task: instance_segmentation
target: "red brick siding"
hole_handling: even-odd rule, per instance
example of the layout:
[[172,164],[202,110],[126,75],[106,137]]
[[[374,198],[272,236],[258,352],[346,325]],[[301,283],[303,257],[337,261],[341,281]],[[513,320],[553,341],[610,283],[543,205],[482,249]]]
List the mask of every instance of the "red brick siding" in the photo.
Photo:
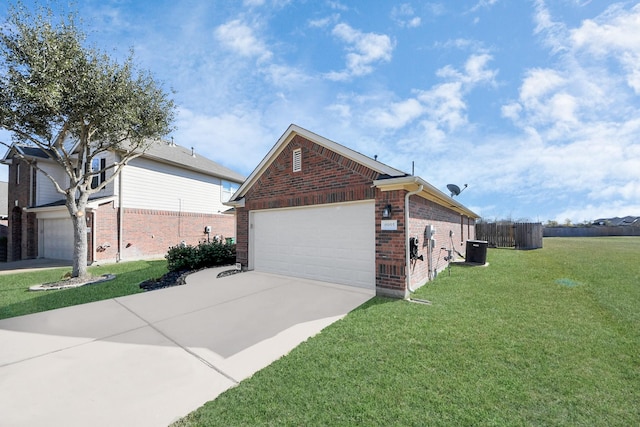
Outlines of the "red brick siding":
[[[34,214],[28,214],[22,209],[29,207],[29,201],[30,191],[33,185],[32,181],[33,175],[29,164],[14,157],[13,162],[9,167],[8,178],[8,196],[7,205],[9,214],[8,235],[8,261],[12,261],[37,257],[37,222]],[[19,184],[17,184],[18,165],[20,165],[19,170]]]
[[246,268],[248,265],[248,254],[249,232],[249,219],[248,221],[249,213],[246,207],[244,208],[237,208],[236,211],[237,228],[236,235],[236,262],[241,263]]
[[115,206],[115,202],[109,202],[99,206],[96,213],[94,226],[95,240],[95,261],[108,260],[118,260],[118,210]]
[[[405,284],[405,269],[406,267],[404,198],[407,191],[403,190],[396,191],[380,192],[376,201],[376,287],[385,290],[389,290],[393,294],[403,294],[406,287]],[[396,231],[381,231],[382,211],[386,205],[391,205],[392,211],[391,220],[397,220],[398,227]]]
[[[122,260],[131,260],[157,257],[162,258],[171,246],[175,246],[183,241],[188,244],[195,245],[206,240],[207,236],[204,232],[205,226],[212,226],[211,238],[218,235],[228,238],[235,237],[235,217],[232,215],[192,213],[125,208],[123,221]],[[98,207],[95,229],[96,237],[95,260],[118,260],[118,219],[119,211],[111,201]]]
[[[414,289],[429,280],[429,256],[431,256],[433,270],[440,271],[447,267],[447,263],[444,259],[448,252],[440,248],[454,249],[464,254],[464,242],[469,239],[469,230],[474,236],[475,220],[471,219],[428,200],[413,195],[410,199],[410,222],[409,227],[410,237],[417,237],[419,241],[419,250],[418,255],[424,255],[424,261],[419,260],[412,262],[411,277],[411,285]],[[431,253],[428,249],[428,238],[425,234],[427,224],[436,227],[435,239],[435,247]],[[461,235],[461,221],[463,221],[463,235]],[[450,232],[453,232],[453,238],[450,237]],[[454,257],[456,252],[451,252]]]
[[[297,135],[292,140],[273,161],[245,195],[245,208],[238,208],[237,260],[246,267],[248,263],[248,211],[255,210],[313,205],[376,199],[377,190],[371,184],[378,176],[377,172]],[[293,173],[293,150],[301,148],[302,158],[302,171]]]
[[207,239],[207,234],[204,233],[205,226],[211,226],[211,238],[217,235],[227,238],[235,237],[235,216],[225,214],[208,214],[138,209],[125,209],[123,223],[122,259],[134,259],[154,257],[162,257],[166,254],[169,247],[179,244],[183,241],[187,244],[195,245]]

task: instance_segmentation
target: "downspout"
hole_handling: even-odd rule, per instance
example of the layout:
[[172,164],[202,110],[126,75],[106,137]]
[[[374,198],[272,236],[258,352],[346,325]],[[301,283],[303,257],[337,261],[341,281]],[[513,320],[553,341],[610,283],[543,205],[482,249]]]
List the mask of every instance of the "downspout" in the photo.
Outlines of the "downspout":
[[[418,189],[414,191],[408,192],[405,196],[405,235],[406,265],[406,285],[410,293],[416,292],[411,287],[411,270],[410,249],[409,245],[410,241],[409,224],[409,200],[410,196],[420,193],[423,189],[424,185],[420,184]],[[417,178],[416,180],[413,182],[417,182]]]

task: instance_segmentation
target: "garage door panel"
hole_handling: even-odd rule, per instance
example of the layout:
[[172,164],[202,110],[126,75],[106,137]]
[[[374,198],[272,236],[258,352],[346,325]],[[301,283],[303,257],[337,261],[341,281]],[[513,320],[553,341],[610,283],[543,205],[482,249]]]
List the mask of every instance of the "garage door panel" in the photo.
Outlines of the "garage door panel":
[[42,246],[43,252],[42,256],[45,258],[54,259],[69,260],[73,259],[74,240],[73,237],[73,225],[70,219],[45,219],[42,221],[43,229],[42,235],[43,239]]
[[282,210],[252,212],[253,236],[251,242],[253,249],[253,266],[257,270],[371,288],[375,287],[375,215],[373,202],[338,205],[325,205],[317,207]]

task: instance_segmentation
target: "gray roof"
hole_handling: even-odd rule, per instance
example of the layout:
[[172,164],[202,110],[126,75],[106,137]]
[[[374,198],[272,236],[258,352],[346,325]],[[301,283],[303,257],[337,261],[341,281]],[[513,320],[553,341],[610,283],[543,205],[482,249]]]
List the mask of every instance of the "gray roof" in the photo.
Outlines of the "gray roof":
[[190,169],[236,182],[241,183],[245,180],[244,176],[205,157],[196,153],[192,154],[192,150],[170,142],[164,141],[158,141],[150,145],[143,156],[149,158],[181,166]]
[[601,218],[594,221],[593,224],[596,225],[625,226],[640,226],[640,217],[632,216],[627,216],[625,217]]
[[[196,171],[220,178],[239,183],[241,183],[245,180],[244,176],[201,155],[192,152],[192,150],[166,141],[158,140],[151,143],[143,155],[144,157],[171,164],[180,167]],[[12,149],[16,149],[22,154],[27,157],[34,157],[46,159],[50,158],[45,151],[37,147],[23,144],[14,144],[5,155],[5,160]]]

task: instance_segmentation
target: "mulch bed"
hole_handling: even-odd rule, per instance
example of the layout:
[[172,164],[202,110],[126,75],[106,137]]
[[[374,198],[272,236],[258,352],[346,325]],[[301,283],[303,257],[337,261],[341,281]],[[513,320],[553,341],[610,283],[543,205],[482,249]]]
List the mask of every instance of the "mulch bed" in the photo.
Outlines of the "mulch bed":
[[[140,283],[139,287],[145,291],[150,291],[175,286],[180,286],[186,284],[186,278],[187,276],[203,269],[197,270],[189,270],[171,271],[165,274],[161,278],[155,279],[150,279]],[[232,269],[221,272],[216,277],[218,278],[224,277],[242,272],[242,270]]]
[[116,276],[112,274],[105,274],[96,278],[91,276],[82,278],[69,278],[56,282],[34,285],[29,287],[29,291],[36,291],[57,290],[74,288],[82,286],[100,284],[115,279]]

